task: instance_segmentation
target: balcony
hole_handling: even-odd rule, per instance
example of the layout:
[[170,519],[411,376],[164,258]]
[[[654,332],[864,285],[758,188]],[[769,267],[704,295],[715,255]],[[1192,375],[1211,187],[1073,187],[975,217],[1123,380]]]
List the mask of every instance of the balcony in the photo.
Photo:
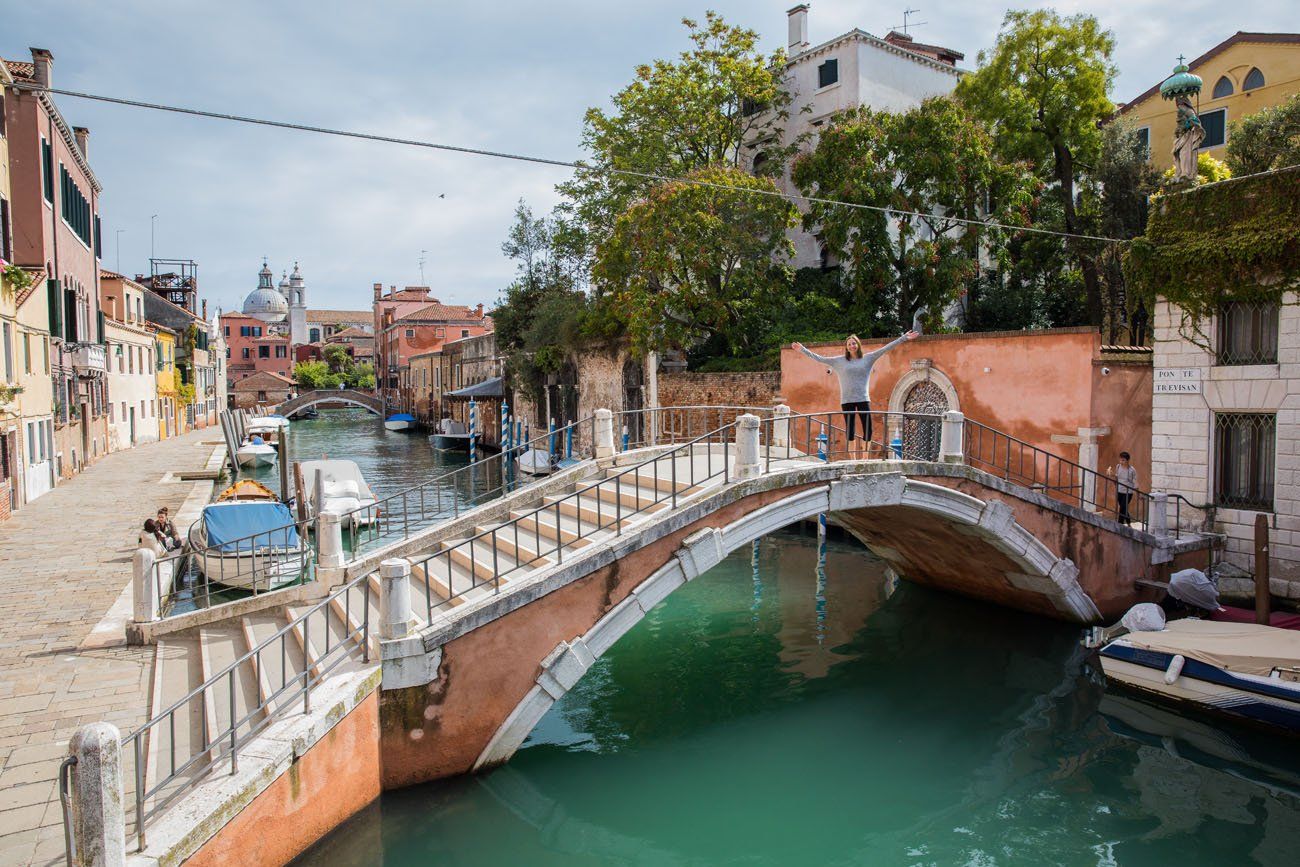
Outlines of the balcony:
[[72,346],[74,368],[78,375],[100,373],[105,373],[107,369],[106,351],[104,345],[95,343],[77,343]]

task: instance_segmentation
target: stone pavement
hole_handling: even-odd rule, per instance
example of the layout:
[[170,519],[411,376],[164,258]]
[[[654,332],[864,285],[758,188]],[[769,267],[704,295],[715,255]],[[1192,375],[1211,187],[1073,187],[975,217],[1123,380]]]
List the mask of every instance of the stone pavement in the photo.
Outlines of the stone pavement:
[[71,736],[79,725],[104,720],[119,727],[124,735],[144,721],[147,711],[153,647],[80,646],[130,584],[134,544],[143,521],[163,504],[175,513],[190,494],[211,492],[211,483],[172,480],[168,473],[204,468],[213,456],[220,429],[211,427],[171,439],[108,455],[82,473],[34,501],[0,525],[0,865],[62,864],[65,844],[55,777]]

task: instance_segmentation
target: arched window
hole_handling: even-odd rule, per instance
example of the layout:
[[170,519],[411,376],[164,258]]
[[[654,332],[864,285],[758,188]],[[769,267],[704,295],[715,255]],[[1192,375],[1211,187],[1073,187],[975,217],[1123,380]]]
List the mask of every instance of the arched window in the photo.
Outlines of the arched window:
[[763,168],[769,159],[768,155],[764,152],[761,152],[754,156],[752,168],[753,174],[758,175],[763,175]]
[[1229,78],[1225,76],[1221,76],[1216,83],[1212,92],[1212,98],[1216,99],[1229,96],[1233,94],[1234,90],[1233,84]]
[[1261,71],[1257,68],[1252,68],[1245,78],[1243,85],[1243,90],[1249,90],[1259,88],[1265,86],[1265,78]]

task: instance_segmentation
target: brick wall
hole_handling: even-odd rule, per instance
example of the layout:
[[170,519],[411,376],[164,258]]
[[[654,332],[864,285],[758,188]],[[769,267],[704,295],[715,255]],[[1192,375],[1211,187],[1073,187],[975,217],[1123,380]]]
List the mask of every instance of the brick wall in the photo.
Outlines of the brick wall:
[[781,371],[759,371],[761,372],[715,373],[683,372],[677,373],[660,373],[658,380],[658,396],[660,406],[728,405],[770,408],[780,401]]

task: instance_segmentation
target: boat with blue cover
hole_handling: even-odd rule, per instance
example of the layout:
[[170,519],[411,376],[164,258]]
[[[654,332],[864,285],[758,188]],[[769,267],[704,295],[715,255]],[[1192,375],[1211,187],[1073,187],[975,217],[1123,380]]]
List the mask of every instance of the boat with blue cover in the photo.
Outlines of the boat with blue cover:
[[410,430],[414,428],[416,424],[416,418],[412,415],[403,413],[389,416],[384,422],[384,426],[387,430],[394,431],[401,431]]
[[307,565],[307,549],[288,507],[281,502],[229,500],[210,504],[205,507],[199,520],[191,526],[188,535],[196,566],[209,581],[229,587],[262,592],[291,584],[301,577]]

